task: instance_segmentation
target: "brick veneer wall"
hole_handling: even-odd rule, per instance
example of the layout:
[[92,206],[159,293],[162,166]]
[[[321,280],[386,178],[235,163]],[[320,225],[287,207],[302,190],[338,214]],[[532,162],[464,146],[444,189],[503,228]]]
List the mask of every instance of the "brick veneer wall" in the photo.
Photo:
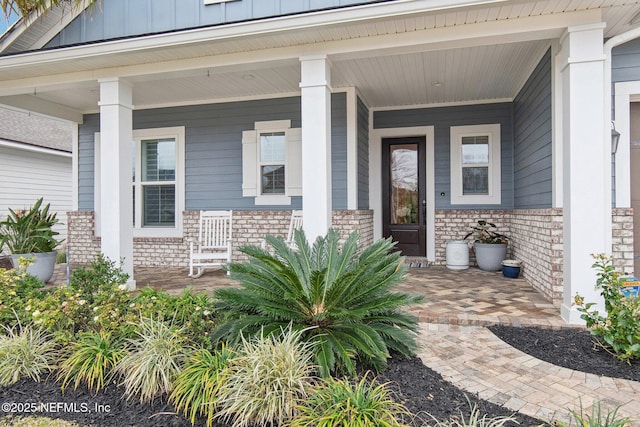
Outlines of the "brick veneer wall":
[[612,236],[612,254],[614,258],[614,264],[616,268],[627,274],[634,272],[637,277],[640,271],[634,271],[634,250],[633,209],[629,208],[617,208],[613,209]]
[[[189,238],[198,238],[199,211],[184,211],[183,216],[183,238],[134,238],[134,266],[188,267]],[[289,211],[263,211],[233,211],[233,247],[232,260],[241,261],[247,258],[237,249],[243,245],[250,244],[259,245],[267,234],[287,236],[291,215]],[[68,225],[70,256],[70,262],[74,264],[88,264],[100,253],[100,238],[94,236],[94,212],[68,212]],[[352,231],[358,231],[360,235],[360,245],[365,246],[373,243],[373,212],[369,210],[335,210],[333,214],[333,225],[340,233],[343,239]]]
[[563,209],[539,209],[537,210],[513,210],[510,215],[510,230],[512,257],[523,262],[521,273],[526,280],[556,306],[561,306],[563,295]]

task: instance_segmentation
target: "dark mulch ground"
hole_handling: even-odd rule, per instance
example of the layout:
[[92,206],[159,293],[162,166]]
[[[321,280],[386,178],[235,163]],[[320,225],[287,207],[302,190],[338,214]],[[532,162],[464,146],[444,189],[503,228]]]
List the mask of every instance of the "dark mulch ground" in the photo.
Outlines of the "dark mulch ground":
[[[172,413],[171,407],[159,401],[152,404],[142,405],[136,402],[126,402],[120,399],[122,392],[113,386],[95,396],[89,394],[84,390],[68,390],[63,396],[57,383],[50,381],[39,383],[22,381],[8,388],[0,388],[0,403],[14,402],[27,403],[67,402],[73,406],[56,412],[49,411],[41,415],[60,418],[97,426],[191,426],[187,420]],[[398,398],[417,416],[416,425],[429,422],[428,412],[441,420],[464,413],[469,414],[468,398],[472,404],[477,404],[481,412],[493,416],[512,415],[511,411],[466,394],[442,379],[440,375],[425,366],[416,358],[408,360],[394,357],[385,372],[380,376],[380,380],[394,383]],[[630,365],[619,362],[607,353],[594,347],[589,333],[581,330],[547,330],[532,328],[514,328],[498,326],[490,328],[497,336],[514,346],[541,359],[563,366],[603,375],[640,380],[640,370],[637,363]],[[541,421],[521,415],[516,416],[522,426],[541,425]],[[3,410],[0,414],[0,425],[7,412]]]
[[507,343],[516,348],[541,360],[570,369],[611,377],[640,381],[640,361],[635,361],[629,364],[618,360],[611,353],[599,346],[591,335],[589,331],[581,329],[546,330],[532,327],[524,328],[519,328],[497,325],[489,328],[494,334]]

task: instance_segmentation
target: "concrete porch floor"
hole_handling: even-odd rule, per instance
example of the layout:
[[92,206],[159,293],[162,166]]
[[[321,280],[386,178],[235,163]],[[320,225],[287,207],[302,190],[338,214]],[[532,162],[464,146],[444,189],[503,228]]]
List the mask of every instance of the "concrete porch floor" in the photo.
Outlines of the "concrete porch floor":
[[[424,295],[424,302],[410,309],[419,317],[420,322],[458,325],[479,326],[495,324],[504,324],[518,326],[536,326],[556,328],[569,326],[560,318],[559,308],[555,307],[523,279],[512,279],[504,278],[501,273],[486,272],[473,267],[463,271],[452,271],[443,266],[433,266],[426,268],[410,268],[405,281],[397,286],[399,290]],[[138,289],[148,285],[157,289],[163,289],[172,294],[180,294],[185,288],[212,293],[217,288],[238,284],[227,277],[223,272],[214,270],[207,271],[198,279],[189,278],[187,269],[143,267],[137,267],[134,273]],[[52,283],[61,284],[66,282],[64,266],[58,265]]]

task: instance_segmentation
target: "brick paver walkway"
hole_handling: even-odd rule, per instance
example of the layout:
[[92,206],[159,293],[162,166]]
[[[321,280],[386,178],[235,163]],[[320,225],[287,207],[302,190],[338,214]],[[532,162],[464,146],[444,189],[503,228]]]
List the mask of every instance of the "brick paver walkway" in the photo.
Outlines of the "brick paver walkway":
[[420,345],[419,355],[423,363],[441,374],[444,378],[463,390],[473,393],[486,400],[544,421],[561,420],[569,423],[569,410],[579,411],[581,402],[586,414],[591,414],[591,408],[594,403],[600,402],[603,413],[620,405],[619,415],[632,417],[631,426],[640,426],[640,382],[604,377],[559,367],[532,357],[506,344],[484,327],[435,324],[422,323],[420,327],[419,341]]

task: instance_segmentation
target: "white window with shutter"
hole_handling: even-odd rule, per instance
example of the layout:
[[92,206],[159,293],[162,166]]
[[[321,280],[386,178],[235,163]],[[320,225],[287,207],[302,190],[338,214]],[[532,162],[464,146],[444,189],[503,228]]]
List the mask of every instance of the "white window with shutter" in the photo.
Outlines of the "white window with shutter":
[[254,197],[256,205],[291,205],[291,196],[302,196],[301,151],[301,128],[291,128],[291,120],[281,120],[279,121],[271,121],[255,122],[254,130],[244,131],[242,136],[243,180],[242,188],[244,197]]
[[500,124],[489,124],[487,125],[457,126],[451,128],[450,136],[451,160],[451,205],[486,204],[501,204],[501,171]]

